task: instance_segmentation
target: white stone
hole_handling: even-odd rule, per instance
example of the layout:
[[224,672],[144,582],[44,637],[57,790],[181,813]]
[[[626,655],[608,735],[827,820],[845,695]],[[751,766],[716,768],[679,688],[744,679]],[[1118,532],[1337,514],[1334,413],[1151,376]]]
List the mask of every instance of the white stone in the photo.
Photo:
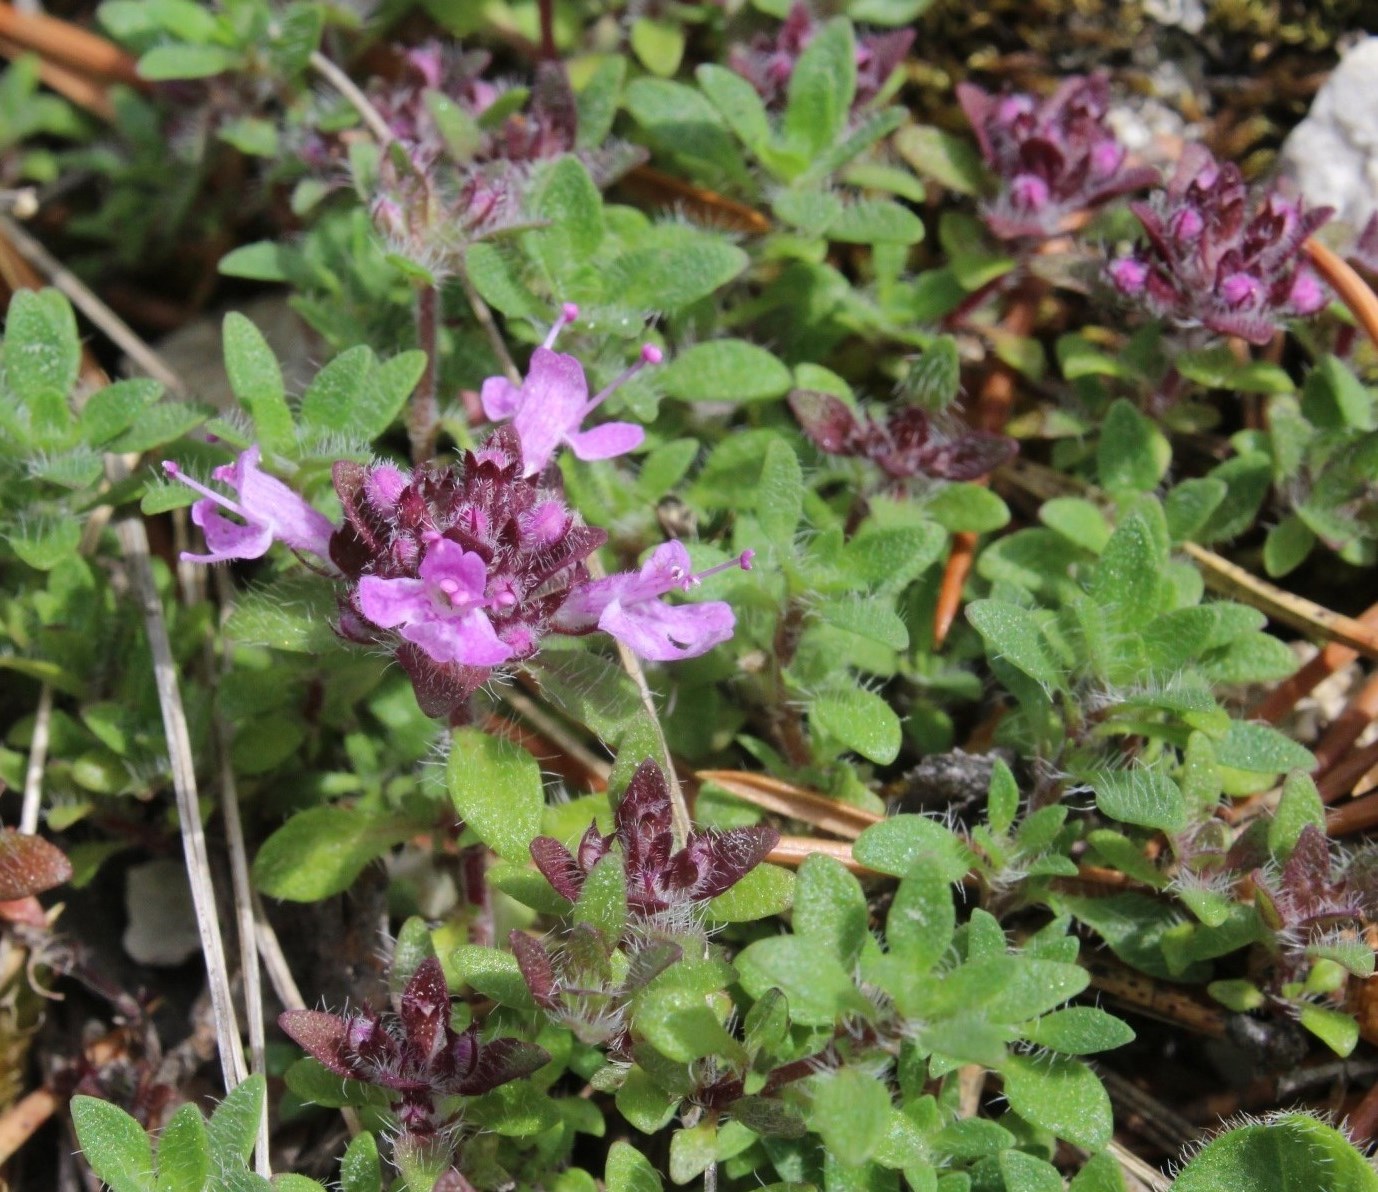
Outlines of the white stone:
[[1359,230],[1378,209],[1378,36],[1361,41],[1348,52],[1317,94],[1307,118],[1293,130],[1283,145],[1279,160],[1279,172],[1292,180],[1309,205],[1335,207],[1338,218]]

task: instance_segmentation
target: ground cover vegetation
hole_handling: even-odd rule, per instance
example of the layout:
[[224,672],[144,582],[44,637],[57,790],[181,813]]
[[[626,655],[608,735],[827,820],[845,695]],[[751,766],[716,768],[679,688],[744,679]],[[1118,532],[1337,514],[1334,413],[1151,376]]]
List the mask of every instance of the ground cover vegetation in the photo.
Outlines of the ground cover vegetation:
[[[803,1192],[1087,1192],[1378,1187],[1365,1151],[1378,1129],[1378,1003],[1370,989],[1378,905],[1375,562],[1378,558],[1378,299],[1367,284],[1378,238],[1265,170],[1355,15],[1342,5],[1213,4],[1193,39],[1147,5],[959,5],[918,0],[395,3],[113,0],[46,14],[0,8],[0,289],[6,302],[0,386],[0,1168],[16,1189],[655,1192],[670,1186]],[[1159,40],[1209,76],[1204,95],[1159,100],[1141,64]],[[189,357],[160,335],[211,324]],[[1273,79],[1273,107],[1238,114]]]

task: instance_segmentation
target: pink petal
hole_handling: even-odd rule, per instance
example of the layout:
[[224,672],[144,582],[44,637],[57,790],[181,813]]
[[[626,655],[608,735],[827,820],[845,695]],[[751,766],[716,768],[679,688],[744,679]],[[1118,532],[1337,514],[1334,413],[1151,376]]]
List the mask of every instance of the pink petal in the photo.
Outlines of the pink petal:
[[674,661],[698,656],[732,636],[736,621],[731,607],[724,602],[714,601],[671,607],[657,600],[643,600],[627,606],[616,600],[610,603],[599,618],[598,627],[624,643],[641,658],[653,661]]
[[438,586],[447,580],[455,582],[459,587],[459,593],[448,593],[453,603],[458,594],[475,604],[482,601],[487,581],[487,568],[481,556],[473,552],[466,552],[462,546],[448,539],[441,539],[430,545],[418,570],[421,579],[427,583]]
[[382,628],[391,628],[426,615],[433,610],[426,585],[422,580],[402,578],[396,579],[384,579],[374,576],[364,576],[358,584],[358,600],[360,611],[372,622]]
[[404,624],[399,631],[404,639],[417,645],[433,660],[441,664],[453,662],[471,666],[493,666],[505,661],[513,655],[513,648],[499,639],[486,615],[481,610],[475,609],[461,616],[433,615]]
[[495,421],[509,418],[515,413],[521,402],[521,391],[503,376],[488,377],[483,383],[480,392],[480,401],[485,414],[490,420]]
[[327,557],[329,540],[335,529],[332,523],[283,482],[261,471],[258,467],[259,448],[253,447],[241,454],[234,467],[234,476],[231,482],[236,489],[247,521],[264,523],[272,530],[273,536],[293,549]]
[[521,403],[512,422],[521,440],[525,476],[535,475],[544,470],[567,435],[576,432],[585,412],[588,400],[587,382],[582,367],[574,357],[538,347],[533,354],[529,371],[521,391]]
[[262,557],[272,544],[273,534],[270,526],[257,522],[244,524],[231,520],[223,515],[215,501],[204,499],[193,503],[191,515],[193,523],[202,529],[209,551],[205,556],[183,551],[182,557],[184,561],[210,564],[238,559],[256,559]]
[[566,441],[579,459],[589,461],[607,459],[624,454],[640,446],[645,437],[645,429],[635,424],[623,422],[610,422],[583,432],[572,433],[566,436]]

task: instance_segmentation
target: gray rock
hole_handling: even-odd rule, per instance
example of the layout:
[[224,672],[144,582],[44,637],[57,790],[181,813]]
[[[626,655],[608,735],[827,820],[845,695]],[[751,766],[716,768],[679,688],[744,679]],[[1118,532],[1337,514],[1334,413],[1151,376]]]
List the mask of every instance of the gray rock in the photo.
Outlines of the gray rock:
[[153,966],[175,966],[184,962],[200,949],[200,938],[185,869],[181,860],[158,859],[130,867],[127,873],[125,899],[128,922],[122,941],[125,951],[138,963]]
[[1283,145],[1279,160],[1280,173],[1293,181],[1309,204],[1334,206],[1339,218],[1358,230],[1378,208],[1378,37],[1369,37],[1351,48],[1316,96],[1307,118],[1293,130]]

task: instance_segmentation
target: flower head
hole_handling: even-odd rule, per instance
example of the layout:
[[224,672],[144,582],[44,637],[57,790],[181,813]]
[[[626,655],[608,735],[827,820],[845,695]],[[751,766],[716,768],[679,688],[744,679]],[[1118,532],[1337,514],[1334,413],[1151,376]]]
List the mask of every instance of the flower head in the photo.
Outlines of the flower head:
[[779,841],[779,833],[772,827],[761,825],[718,832],[694,829],[683,849],[674,852],[669,791],[662,770],[649,758],[638,767],[614,813],[614,833],[604,837],[592,823],[573,854],[552,837],[537,837],[530,846],[534,862],[559,895],[576,900],[590,871],[615,843],[622,849],[629,912],[644,918],[686,904],[705,901],[725,892],[756,867]]
[[[183,551],[182,559],[189,562],[210,563],[263,557],[274,540],[282,542],[294,550],[328,558],[328,543],[336,527],[283,482],[263,472],[259,467],[261,452],[256,445],[241,453],[233,464],[217,467],[211,475],[235,491],[236,502],[187,476],[174,461],[162,462],[166,473],[204,496],[192,505],[191,519],[203,532],[210,552],[202,556]],[[235,521],[225,516],[222,509],[241,520]]]
[[[752,84],[771,110],[783,108],[787,100],[789,83],[799,58],[818,32],[821,23],[812,15],[808,4],[799,0],[791,8],[786,18],[774,35],[759,34],[748,43],[733,46],[729,53],[729,67]],[[907,53],[914,40],[914,30],[906,29],[883,34],[864,35],[857,39],[855,59],[857,74],[853,107],[862,106],[876,97]]]
[[573,590],[556,615],[554,625],[561,633],[585,633],[597,628],[618,639],[641,658],[653,661],[671,661],[698,656],[731,637],[736,620],[730,606],[721,600],[672,606],[662,602],[661,597],[673,590],[689,591],[709,575],[735,566],[749,571],[755,552],[745,551],[736,559],[701,573],[694,574],[687,550],[676,540],[657,547],[638,572],[623,573],[584,583]]
[[1193,145],[1185,150],[1171,182],[1151,202],[1131,204],[1148,238],[1130,254],[1109,264],[1107,277],[1120,293],[1143,302],[1155,314],[1260,344],[1266,343],[1284,319],[1314,314],[1327,301],[1323,285],[1301,255],[1303,242],[1332,216],[1332,208],[1305,208],[1276,189],[1249,189],[1236,165],[1218,163],[1205,148]]
[[988,227],[1000,238],[1047,237],[1062,229],[1070,217],[1089,210],[1113,198],[1154,183],[1157,174],[1151,169],[1126,167],[1126,152],[1106,123],[1110,87],[1104,74],[1068,78],[1051,97],[1041,102],[1026,94],[995,96],[970,83],[959,84],[956,94],[977,138],[985,162],[999,180],[1002,190],[983,212]]
[[419,965],[391,1013],[360,1012],[345,1017],[307,1009],[288,1011],[279,1016],[279,1026],[304,1050],[332,1073],[393,1091],[392,1108],[403,1134],[429,1138],[452,1123],[456,1116],[445,1100],[454,1096],[480,1096],[514,1079],[525,1077],[548,1062],[549,1056],[541,1047],[512,1038],[481,1041],[476,1026],[457,1033],[450,1024],[450,998],[440,962],[431,956]]
[[575,357],[550,350],[560,329],[578,317],[578,307],[567,303],[543,345],[534,351],[525,381],[518,387],[501,376],[489,377],[482,386],[481,399],[485,413],[491,420],[511,419],[521,442],[526,475],[537,475],[549,465],[561,445],[568,445],[578,458],[586,460],[608,459],[635,449],[644,439],[644,429],[632,423],[610,422],[582,431],[583,421],[613,392],[647,364],[658,364],[663,357],[653,345],[643,346],[641,359],[590,400],[584,369]]
[[1017,444],[1013,439],[988,432],[967,430],[956,436],[944,439],[935,435],[930,416],[920,408],[907,406],[892,410],[882,422],[867,414],[857,415],[835,396],[810,390],[794,390],[788,402],[808,437],[826,453],[866,457],[897,481],[920,476],[957,481],[972,480],[993,470],[1016,454]]
[[345,524],[330,540],[330,556],[350,584],[342,602],[340,633],[357,642],[396,641],[397,657],[410,676],[424,711],[435,716],[452,716],[498,664],[530,657],[573,588],[589,578],[584,559],[607,539],[604,532],[581,524],[559,494],[525,473],[516,432],[505,425],[456,466],[424,468],[407,477],[390,466],[369,469],[345,460],[335,465],[334,480],[344,508]]
[[444,137],[435,119],[429,97],[438,95],[457,107],[473,120],[480,116],[502,95],[501,88],[482,78],[491,61],[491,56],[483,51],[464,52],[432,40],[407,50],[402,56],[403,76],[395,83],[375,93],[373,102],[395,136],[410,146],[437,149],[444,144]]
[[482,556],[436,534],[427,548],[415,578],[382,578],[371,575],[360,578],[357,591],[358,607],[367,619],[385,629],[397,628],[402,638],[419,646],[434,662],[493,667],[512,656],[513,647],[499,640],[486,613],[487,571]]

